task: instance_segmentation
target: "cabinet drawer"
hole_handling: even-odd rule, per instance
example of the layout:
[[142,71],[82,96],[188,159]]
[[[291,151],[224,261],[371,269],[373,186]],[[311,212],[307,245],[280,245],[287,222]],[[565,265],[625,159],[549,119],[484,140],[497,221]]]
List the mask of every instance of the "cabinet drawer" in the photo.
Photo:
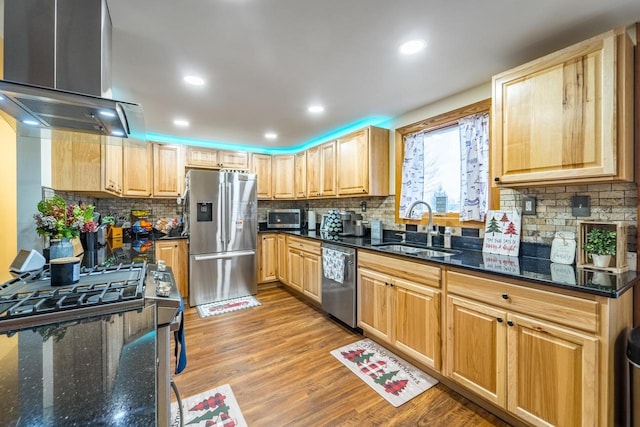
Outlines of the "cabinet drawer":
[[288,241],[288,248],[295,249],[304,251],[319,255],[321,254],[321,243],[312,240],[300,238],[289,236]]
[[481,277],[450,271],[448,271],[446,278],[448,292],[495,306],[552,321],[561,324],[590,332],[598,332],[599,304],[595,301],[514,285]]
[[419,262],[413,262],[392,256],[380,255],[365,251],[358,251],[358,266],[368,268],[380,272],[415,282],[435,287],[440,288],[441,284],[441,271],[440,267],[434,266]]

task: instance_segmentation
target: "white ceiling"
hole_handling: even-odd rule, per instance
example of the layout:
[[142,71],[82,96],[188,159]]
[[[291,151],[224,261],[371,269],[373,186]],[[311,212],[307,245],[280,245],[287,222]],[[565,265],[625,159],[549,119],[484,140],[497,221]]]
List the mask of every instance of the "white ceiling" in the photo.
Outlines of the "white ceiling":
[[[147,133],[202,141],[277,148],[299,146],[373,117],[392,118],[451,95],[490,81],[492,75],[615,27],[640,21],[640,0],[295,0],[108,0],[113,27],[112,65],[114,98],[141,103],[144,109]],[[428,41],[427,49],[416,56],[404,57],[397,52],[400,42],[419,37]],[[200,75],[208,81],[203,89],[188,87],[181,80],[186,73]],[[322,103],[327,109],[321,116],[311,116],[306,110],[311,103]],[[175,117],[187,118],[190,122],[188,129],[177,129],[172,122]],[[279,134],[277,141],[266,141],[263,135],[269,130]]]

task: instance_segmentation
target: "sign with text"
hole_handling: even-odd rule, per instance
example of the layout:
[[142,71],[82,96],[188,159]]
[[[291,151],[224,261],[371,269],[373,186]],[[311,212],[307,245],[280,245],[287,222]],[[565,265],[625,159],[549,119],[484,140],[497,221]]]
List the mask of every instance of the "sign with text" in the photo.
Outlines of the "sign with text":
[[489,210],[486,216],[485,232],[483,246],[483,252],[501,255],[513,256],[517,257],[519,253],[521,226],[521,218],[517,211],[513,211]]

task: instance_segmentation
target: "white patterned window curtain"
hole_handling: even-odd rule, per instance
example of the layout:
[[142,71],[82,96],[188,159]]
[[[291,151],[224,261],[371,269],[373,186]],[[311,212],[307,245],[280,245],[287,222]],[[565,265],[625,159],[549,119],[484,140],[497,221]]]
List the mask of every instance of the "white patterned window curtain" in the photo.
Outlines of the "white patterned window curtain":
[[462,118],[458,121],[460,133],[461,179],[461,195],[460,221],[483,221],[488,208],[489,174],[489,113],[482,113]]
[[[403,218],[407,218],[407,208],[415,201],[423,199],[424,195],[424,133],[421,132],[404,136],[404,157],[402,167],[402,179],[401,194],[399,212],[399,217]],[[422,218],[422,213],[423,205],[418,205],[414,210],[412,218]]]

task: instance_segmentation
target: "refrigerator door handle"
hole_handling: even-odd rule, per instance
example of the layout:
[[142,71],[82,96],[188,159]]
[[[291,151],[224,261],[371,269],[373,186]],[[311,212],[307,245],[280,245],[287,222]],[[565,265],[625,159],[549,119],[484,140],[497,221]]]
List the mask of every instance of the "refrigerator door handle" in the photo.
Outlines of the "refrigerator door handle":
[[[233,205],[233,201],[229,199],[233,193],[232,190],[232,184],[227,182],[226,184],[225,204],[225,208],[228,215],[228,220],[226,224],[226,244],[229,245],[231,241],[231,221],[233,217],[232,213]],[[228,246],[227,249],[228,251]]]
[[194,255],[194,261],[201,261],[217,259],[221,259],[232,258],[242,256],[251,256],[255,255],[255,251],[238,251],[234,252],[228,252],[216,254],[198,255]]
[[225,183],[223,182],[219,184],[219,201],[218,205],[221,236],[221,240],[223,243],[223,250],[227,250],[226,243],[227,238],[226,233],[227,230],[225,225],[227,221],[226,214],[226,207],[225,203],[226,197],[226,192]]

